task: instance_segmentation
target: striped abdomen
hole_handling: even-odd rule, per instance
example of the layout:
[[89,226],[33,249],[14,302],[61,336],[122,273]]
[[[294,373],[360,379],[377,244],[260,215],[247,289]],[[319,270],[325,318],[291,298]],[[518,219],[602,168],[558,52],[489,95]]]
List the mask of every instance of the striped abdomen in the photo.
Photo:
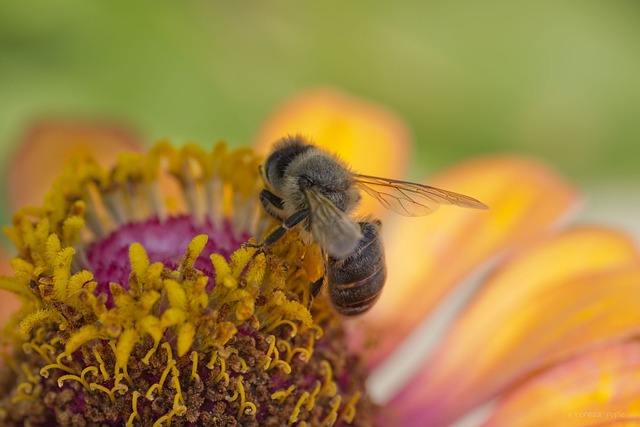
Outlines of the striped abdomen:
[[363,236],[354,253],[350,256],[340,261],[330,258],[328,267],[328,285],[330,298],[336,310],[343,315],[355,315],[363,313],[373,305],[380,295],[386,279],[386,268],[383,244],[379,235],[380,221],[372,222],[359,222]]

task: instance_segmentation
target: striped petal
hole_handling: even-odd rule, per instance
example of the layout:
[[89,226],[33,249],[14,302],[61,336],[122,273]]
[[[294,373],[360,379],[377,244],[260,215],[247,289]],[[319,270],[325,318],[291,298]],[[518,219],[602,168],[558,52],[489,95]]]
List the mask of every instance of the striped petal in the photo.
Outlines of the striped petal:
[[596,350],[572,359],[562,364],[550,369],[526,382],[511,392],[497,404],[484,426],[534,427],[548,425],[578,426],[591,425],[637,425],[640,418],[640,342],[632,341]]
[[[496,255],[545,233],[574,207],[578,200],[576,191],[549,169],[533,160],[506,156],[495,156],[469,161],[435,177],[429,183],[438,187],[475,197],[489,206],[489,210],[484,211],[446,206],[426,218],[404,218],[394,217],[394,221],[385,223],[386,251],[389,274],[386,287],[378,303],[366,317],[366,323],[376,336],[377,346],[369,352],[370,366],[375,366],[398,346],[401,341],[422,321],[450,290],[460,283],[462,279]],[[362,340],[368,337],[353,337]]]
[[[337,154],[354,168],[356,172],[385,177],[402,178],[405,174],[410,147],[410,133],[406,124],[398,115],[382,106],[346,94],[336,89],[320,88],[304,92],[290,99],[272,113],[259,131],[255,144],[257,151],[264,153],[268,151],[273,142],[287,135],[301,134],[315,144],[324,147]],[[375,201],[365,200],[362,212],[370,212],[380,208]]]
[[516,255],[492,276],[454,324],[434,355],[399,395],[394,398],[392,404],[408,417],[407,426],[420,426],[426,419],[433,425],[444,425],[536,370],[562,360],[586,349],[624,338],[640,331],[640,256],[633,242],[623,234],[605,228],[585,227],[565,232],[531,247]]
[[10,187],[9,192],[11,205],[13,209],[28,205],[39,205],[53,182],[61,173],[64,165],[70,157],[93,155],[104,167],[113,164],[121,151],[140,151],[141,145],[129,131],[109,125],[85,122],[57,121],[49,121],[40,123],[28,131],[23,142],[18,147],[10,163],[9,176]]

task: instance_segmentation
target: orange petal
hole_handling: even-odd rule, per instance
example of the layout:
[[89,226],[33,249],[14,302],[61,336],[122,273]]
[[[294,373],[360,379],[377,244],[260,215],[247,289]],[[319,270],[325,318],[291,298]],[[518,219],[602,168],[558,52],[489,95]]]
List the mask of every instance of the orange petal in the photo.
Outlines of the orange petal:
[[587,424],[588,427],[638,427],[640,424],[640,416],[622,416],[624,417],[611,420]]
[[[19,299],[15,295],[3,290],[0,290],[0,329],[2,329],[9,318],[19,307]],[[9,263],[10,257],[4,249],[0,248],[0,276],[12,275],[13,271]]]
[[454,324],[430,360],[393,401],[408,417],[427,417],[435,425],[447,424],[461,414],[497,394],[517,380],[535,370],[559,361],[587,348],[623,338],[640,331],[640,256],[632,240],[620,233],[602,228],[586,227],[565,232],[528,248],[511,259],[489,279]]
[[92,155],[104,166],[112,165],[121,151],[139,151],[141,146],[136,137],[128,131],[114,126],[95,123],[63,121],[49,121],[40,123],[29,131],[15,153],[10,165],[10,201],[13,209],[28,205],[40,205],[52,183],[61,173],[65,164],[71,157]]
[[6,251],[6,250],[0,247],[0,276],[3,276],[12,274],[12,269],[9,262],[10,258],[9,254]]
[[[304,92],[288,100],[274,112],[270,116],[259,131],[255,145],[259,152],[266,153],[274,142],[286,135],[301,134],[317,145],[324,147],[337,154],[354,168],[355,172],[385,177],[401,178],[405,175],[410,145],[410,133],[406,124],[398,115],[384,107],[346,94],[335,89],[319,88]],[[362,208],[363,212],[371,212],[380,208],[373,200],[365,200]]]
[[413,218],[395,217],[383,227],[386,243],[388,278],[386,287],[378,303],[364,319],[376,334],[377,346],[369,352],[370,365],[375,366],[397,346],[426,316],[443,297],[465,277],[497,254],[535,238],[546,231],[571,209],[575,207],[578,197],[575,190],[549,169],[534,160],[505,156],[496,156],[471,160],[435,177],[429,183],[441,188],[475,197],[489,206],[489,210],[483,211],[445,206],[434,214],[425,218]]
[[[549,370],[518,387],[497,404],[485,425],[490,426],[534,427],[550,425],[572,426],[597,425],[623,425],[633,417],[640,417],[640,342],[628,342],[598,350],[582,355]],[[639,418],[635,418],[636,426]]]

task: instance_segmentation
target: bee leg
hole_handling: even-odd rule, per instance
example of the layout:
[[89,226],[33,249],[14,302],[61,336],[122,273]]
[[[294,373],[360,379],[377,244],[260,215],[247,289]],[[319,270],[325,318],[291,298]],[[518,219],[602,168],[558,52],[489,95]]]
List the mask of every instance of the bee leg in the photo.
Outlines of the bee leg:
[[310,309],[314,298],[318,296],[328,276],[329,269],[328,253],[322,248],[322,255],[324,266],[324,271],[322,277],[315,281],[310,284],[310,290],[311,298],[309,298],[308,309]]
[[264,188],[260,193],[259,197],[261,204],[266,212],[275,218],[282,220],[283,216],[284,204],[282,199]]
[[268,246],[274,243],[282,237],[288,229],[289,229],[300,223],[300,222],[308,217],[309,211],[308,209],[304,209],[295,213],[286,219],[280,227],[268,235],[261,245]]
[[324,276],[310,284],[310,289],[312,297],[316,297],[320,292],[324,284],[325,277]]
[[284,235],[287,230],[293,227],[298,224],[303,220],[308,217],[309,211],[308,209],[304,209],[295,213],[289,217],[284,221],[282,225],[268,235],[263,242],[257,245],[256,244],[246,243],[242,246],[249,247],[262,248],[266,246],[270,246],[278,240]]
[[307,305],[307,309],[311,311],[311,306],[315,298],[320,292],[324,284],[325,277],[324,276],[310,284],[310,292],[311,296],[308,301]]

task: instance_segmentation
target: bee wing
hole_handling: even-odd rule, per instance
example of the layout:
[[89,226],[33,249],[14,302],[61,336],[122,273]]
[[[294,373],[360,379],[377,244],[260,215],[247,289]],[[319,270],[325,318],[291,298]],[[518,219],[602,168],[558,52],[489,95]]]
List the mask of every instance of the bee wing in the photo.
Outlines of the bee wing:
[[315,239],[321,247],[327,251],[329,255],[336,259],[343,259],[354,253],[360,240],[363,236],[359,225],[346,214],[335,206],[332,202],[317,191],[313,189],[305,190],[310,208],[310,215],[311,231]]
[[486,205],[471,197],[441,189],[420,184],[371,176],[355,174],[357,186],[376,199],[385,207],[399,214],[406,216],[421,216],[431,214],[443,204],[451,204],[466,208],[489,209]]

